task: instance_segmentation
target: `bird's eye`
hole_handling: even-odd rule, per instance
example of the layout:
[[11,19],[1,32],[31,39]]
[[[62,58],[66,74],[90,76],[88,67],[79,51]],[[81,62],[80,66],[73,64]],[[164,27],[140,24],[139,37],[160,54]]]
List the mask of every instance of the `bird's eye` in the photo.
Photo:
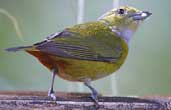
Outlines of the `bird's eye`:
[[119,9],[118,12],[118,14],[123,15],[125,12],[125,10],[123,9]]

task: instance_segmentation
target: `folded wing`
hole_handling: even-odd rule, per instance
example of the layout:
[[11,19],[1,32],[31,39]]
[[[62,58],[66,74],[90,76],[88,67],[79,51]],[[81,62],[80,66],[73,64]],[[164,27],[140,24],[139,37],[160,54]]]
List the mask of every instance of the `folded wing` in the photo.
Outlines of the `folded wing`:
[[121,56],[122,52],[122,48],[121,45],[115,45],[112,47],[103,42],[99,41],[96,37],[86,36],[88,37],[83,37],[78,33],[74,33],[67,30],[64,31],[58,34],[55,34],[49,37],[45,41],[35,44],[35,48],[43,52],[53,55],[61,57],[78,59],[83,60],[99,61],[108,62],[114,62],[118,60]]

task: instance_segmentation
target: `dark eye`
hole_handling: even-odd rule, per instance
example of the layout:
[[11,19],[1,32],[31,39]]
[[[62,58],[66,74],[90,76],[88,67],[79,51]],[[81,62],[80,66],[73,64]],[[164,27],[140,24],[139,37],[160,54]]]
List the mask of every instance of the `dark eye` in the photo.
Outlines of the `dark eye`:
[[118,14],[122,14],[121,15],[125,13],[125,10],[123,9],[119,9],[118,12]]

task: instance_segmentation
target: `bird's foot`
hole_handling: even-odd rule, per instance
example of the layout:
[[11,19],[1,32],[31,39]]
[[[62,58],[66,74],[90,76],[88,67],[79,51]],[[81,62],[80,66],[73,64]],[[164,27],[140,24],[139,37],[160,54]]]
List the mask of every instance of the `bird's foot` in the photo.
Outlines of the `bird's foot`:
[[48,96],[54,100],[55,102],[57,98],[56,99],[55,93],[51,88],[48,92]]
[[95,105],[95,108],[99,108],[98,98],[98,94],[96,90],[94,89],[91,95],[91,99],[92,99]]
[[93,101],[95,105],[96,110],[98,107],[99,109],[98,97],[98,93],[90,84],[90,80],[86,80],[84,83],[86,87],[87,86],[91,91],[91,98]]

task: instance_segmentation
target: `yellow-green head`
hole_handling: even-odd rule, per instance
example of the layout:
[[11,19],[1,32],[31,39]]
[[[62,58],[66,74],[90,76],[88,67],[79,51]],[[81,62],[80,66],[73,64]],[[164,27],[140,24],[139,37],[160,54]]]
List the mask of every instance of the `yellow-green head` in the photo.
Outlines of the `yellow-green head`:
[[124,40],[128,43],[133,34],[137,29],[140,23],[141,22],[151,15],[151,13],[147,11],[141,11],[135,8],[128,6],[120,6],[119,8],[115,8],[109,11],[100,17],[99,20],[101,20],[105,22],[109,25],[112,30],[112,31],[116,32],[119,36],[124,38]]

